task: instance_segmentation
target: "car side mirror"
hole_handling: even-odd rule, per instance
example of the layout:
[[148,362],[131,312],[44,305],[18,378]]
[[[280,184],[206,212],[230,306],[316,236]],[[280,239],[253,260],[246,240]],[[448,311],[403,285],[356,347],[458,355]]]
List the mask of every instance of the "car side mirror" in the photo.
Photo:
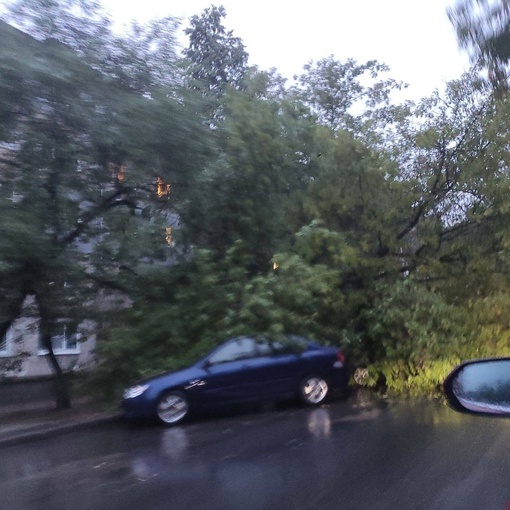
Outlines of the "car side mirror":
[[479,414],[502,415],[510,415],[510,358],[494,358],[492,359],[478,360],[465,362],[454,369],[445,380],[443,385],[446,396],[451,407],[459,411]]
[[202,364],[202,368],[206,370],[214,364],[209,360],[207,358]]

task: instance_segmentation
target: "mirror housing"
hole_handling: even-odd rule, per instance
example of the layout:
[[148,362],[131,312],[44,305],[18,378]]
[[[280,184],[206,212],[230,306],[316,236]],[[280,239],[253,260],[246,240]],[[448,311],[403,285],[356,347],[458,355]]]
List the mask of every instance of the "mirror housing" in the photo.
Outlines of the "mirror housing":
[[490,358],[481,360],[476,360],[465,362],[455,368],[445,379],[443,386],[449,405],[457,411],[488,415],[510,415],[510,358]]
[[205,369],[203,370],[208,370],[212,365],[212,364],[208,358],[200,363],[201,368]]

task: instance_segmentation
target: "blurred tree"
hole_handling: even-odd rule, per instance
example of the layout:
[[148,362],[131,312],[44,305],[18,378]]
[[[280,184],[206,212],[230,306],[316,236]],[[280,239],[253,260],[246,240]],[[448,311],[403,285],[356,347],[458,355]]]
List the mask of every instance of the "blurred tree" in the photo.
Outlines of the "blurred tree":
[[298,77],[299,87],[296,91],[301,96],[303,103],[308,105],[313,113],[317,116],[318,121],[334,130],[347,129],[358,132],[366,121],[365,117],[374,118],[377,112],[390,104],[392,91],[400,90],[405,86],[393,79],[379,79],[380,74],[390,71],[387,66],[376,61],[371,61],[361,64],[352,59],[341,62],[330,56],[316,62],[310,62],[304,66],[305,73]]
[[100,51],[100,47],[104,40],[109,37],[111,22],[106,12],[96,0],[16,0],[8,4],[4,18],[6,22],[15,26],[26,33],[30,33],[36,40],[55,39],[67,46],[80,53],[82,57],[88,54],[96,54]]
[[245,87],[244,83],[245,75],[248,69],[247,65],[248,55],[240,38],[234,36],[232,31],[227,31],[221,21],[227,16],[224,7],[211,6],[203,11],[201,15],[195,15],[190,20],[190,26],[184,30],[189,38],[189,46],[184,50],[185,60],[183,64],[185,79],[189,87],[200,92],[207,101],[204,112],[212,127],[216,127],[219,122],[223,117],[223,102],[226,91],[230,87],[236,90],[241,90]]
[[143,25],[133,21],[121,34],[113,32],[111,17],[96,0],[17,0],[10,5],[4,17],[5,21],[39,40],[54,39],[74,50],[84,62],[116,79],[118,85],[142,93],[149,93],[149,87],[176,84],[182,80],[177,63],[176,44],[176,32],[179,22],[173,17],[156,18]]
[[120,290],[129,295],[142,286],[144,267],[158,260],[166,264],[172,257],[167,228],[180,204],[186,202],[190,186],[201,166],[207,134],[193,104],[187,109],[189,91],[152,86],[149,95],[122,86],[121,80],[96,70],[68,47],[50,38],[40,42],[0,22],[1,53],[0,58],[0,95],[3,99],[0,129],[4,158],[0,175],[0,208],[3,220],[0,244],[0,337],[4,334],[21,311],[21,305],[27,295],[35,296],[40,318],[41,345],[48,351],[58,388],[57,403],[61,408],[69,405],[64,376],[53,351],[51,339],[62,322],[74,325],[91,312],[92,299],[100,287]]
[[[509,201],[507,102],[493,97],[482,87],[475,72],[450,83],[444,96],[435,95],[414,108],[415,122],[410,124],[408,116],[395,132],[397,152],[390,150],[381,153],[362,143],[352,134],[319,126],[314,131],[314,148],[320,156],[314,159],[314,175],[303,192],[296,197],[301,202],[299,218],[293,213],[294,232],[299,232],[292,248],[276,255],[281,267],[285,260],[297,254],[310,265],[323,265],[336,272],[336,282],[330,291],[336,301],[343,303],[342,311],[315,311],[324,326],[328,324],[338,333],[342,330],[358,347],[358,353],[373,360],[382,353],[378,334],[372,334],[365,313],[377,306],[404,281],[412,279],[413,292],[437,293],[436,302],[447,318],[449,306],[465,306],[473,296],[487,296],[508,287],[508,226],[507,209]],[[412,350],[413,341],[422,342],[414,333],[410,340],[404,335],[398,338]],[[418,313],[408,320],[414,321],[421,317]],[[429,326],[423,321],[424,333]],[[460,331],[452,322],[452,329]]]
[[189,37],[189,45],[184,54],[191,63],[187,71],[190,78],[192,86],[204,92],[219,95],[223,94],[229,85],[237,90],[243,89],[243,79],[247,69],[247,63],[248,57],[241,39],[233,36],[233,31],[227,31],[221,21],[227,16],[224,7],[211,6],[203,11],[200,16],[196,15],[190,19],[190,26],[184,31]]
[[[120,313],[115,327],[105,332],[99,373],[111,381],[121,370],[124,380],[180,364],[227,336],[238,334],[296,332],[335,342],[343,340],[359,361],[372,362],[382,358],[420,370],[425,355],[438,356],[451,347],[458,355],[469,342],[478,342],[464,327],[470,310],[482,316],[489,303],[506,304],[510,258],[508,146],[508,97],[490,95],[474,71],[450,83],[442,96],[437,93],[417,104],[392,105],[392,93],[403,85],[381,77],[388,69],[380,63],[337,62],[332,56],[306,66],[297,86],[290,88],[279,74],[247,67],[247,55],[241,41],[223,28],[224,8],[212,7],[191,19],[187,59],[176,72],[171,19],[145,27],[132,26],[132,40],[112,37],[105,17],[100,48],[78,35],[88,27],[72,32],[72,24],[45,30],[44,16],[30,10],[17,21],[32,20],[43,42],[23,37],[6,26],[0,65],[0,139],[17,157],[4,156],[0,196],[3,231],[0,243],[0,326],[5,332],[27,294],[36,295],[44,322],[41,330],[49,351],[54,324],[63,319],[74,323],[87,312],[88,296],[106,285],[138,297],[132,309]],[[161,235],[173,212],[183,227],[165,235],[178,241],[179,250],[190,250],[178,266],[164,267],[170,257]],[[480,342],[488,343],[493,318],[484,323]],[[52,6],[73,16],[78,12],[62,1]],[[182,72],[186,72],[186,88],[178,87]],[[206,112],[210,130],[197,112]],[[195,96],[208,101],[208,110]],[[502,347],[504,333],[495,345]]]
[[[495,230],[504,229],[506,223],[504,208],[510,197],[503,182],[508,178],[506,170],[508,155],[506,148],[508,124],[505,118],[506,102],[493,97],[481,85],[475,71],[448,84],[445,94],[441,97],[437,94],[422,103],[417,111],[421,116],[421,122],[409,134],[413,145],[401,151],[400,160],[402,176],[408,183],[413,194],[412,214],[399,235],[402,240],[407,238],[409,242],[404,252],[413,255],[408,259],[413,267],[425,267],[427,259],[452,263],[455,259],[481,263],[489,253],[490,249],[482,256],[476,256],[477,250],[495,246]],[[472,241],[485,231],[487,235],[487,244]],[[452,271],[454,265],[450,265],[448,271]]]
[[218,153],[215,161],[211,163],[201,177],[188,213],[183,215],[183,222],[193,244],[210,249],[221,259],[234,242],[240,241],[250,259],[249,266],[252,273],[264,272],[268,270],[272,256],[285,230],[282,214],[286,183],[285,172],[288,162],[285,150],[286,139],[281,132],[281,125],[276,103],[253,100],[248,94],[232,92],[227,94],[224,111],[225,119],[216,134],[218,142]]
[[296,194],[304,193],[310,181],[317,176],[317,147],[313,134],[316,127],[312,119],[306,113],[307,109],[294,94],[285,89],[283,79],[278,74],[261,72],[253,68],[245,74],[245,91],[228,90],[224,96],[223,120],[214,131],[216,142],[216,155],[199,178],[194,197],[187,212],[183,214],[183,222],[191,243],[212,251],[218,259],[222,259],[235,242],[237,251],[242,246],[252,274],[265,273],[271,268],[272,255],[293,237],[295,227],[300,228],[301,204]]
[[[492,317],[479,323],[470,316],[475,309],[477,319],[493,301],[501,308],[509,285],[508,156],[508,102],[489,94],[474,72],[450,83],[444,95],[435,94],[391,119],[392,144],[380,151],[381,138],[371,138],[355,130],[335,129],[315,122],[307,103],[292,91],[285,90],[277,76],[251,69],[246,76],[246,90],[225,93],[224,119],[213,132],[216,143],[215,157],[205,168],[182,217],[188,242],[195,247],[193,260],[176,279],[164,271],[157,281],[169,283],[162,297],[138,303],[121,318],[127,321],[112,333],[113,344],[104,343],[101,372],[111,380],[121,362],[127,379],[134,353],[147,343],[149,323],[157,334],[147,357],[136,361],[137,376],[163,369],[160,359],[173,367],[181,360],[190,360],[221,339],[239,334],[296,332],[333,343],[341,342],[355,363],[386,363],[383,373],[393,383],[413,380],[426,373],[436,384],[442,373],[465,354],[497,352],[508,341],[506,321]],[[488,340],[492,331],[499,331],[497,341]],[[434,368],[429,364],[441,358],[441,365]]]
[[507,87],[508,69],[508,63],[510,59],[510,6],[507,0],[460,0],[448,10],[448,15],[457,33],[458,40],[462,48],[467,50],[473,63],[481,66],[487,69],[490,81],[497,87]]

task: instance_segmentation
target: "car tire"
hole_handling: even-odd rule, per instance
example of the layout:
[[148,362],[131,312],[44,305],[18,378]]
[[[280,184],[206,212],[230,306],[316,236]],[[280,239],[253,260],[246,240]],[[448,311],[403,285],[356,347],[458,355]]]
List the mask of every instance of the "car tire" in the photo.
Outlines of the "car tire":
[[327,383],[323,377],[316,375],[309,375],[302,380],[299,389],[299,396],[304,403],[312,406],[319,405],[325,401],[328,395],[329,388]]
[[163,393],[158,401],[157,408],[157,416],[160,422],[165,425],[173,425],[183,421],[189,413],[189,403],[185,394],[179,391],[169,391],[164,393]]

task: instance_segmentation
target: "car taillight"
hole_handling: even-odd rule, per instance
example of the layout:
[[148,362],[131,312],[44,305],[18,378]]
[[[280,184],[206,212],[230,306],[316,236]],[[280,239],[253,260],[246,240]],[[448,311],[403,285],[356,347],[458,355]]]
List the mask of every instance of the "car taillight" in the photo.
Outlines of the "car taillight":
[[345,364],[345,358],[342,352],[340,351],[338,351],[337,354],[337,361],[343,364]]

